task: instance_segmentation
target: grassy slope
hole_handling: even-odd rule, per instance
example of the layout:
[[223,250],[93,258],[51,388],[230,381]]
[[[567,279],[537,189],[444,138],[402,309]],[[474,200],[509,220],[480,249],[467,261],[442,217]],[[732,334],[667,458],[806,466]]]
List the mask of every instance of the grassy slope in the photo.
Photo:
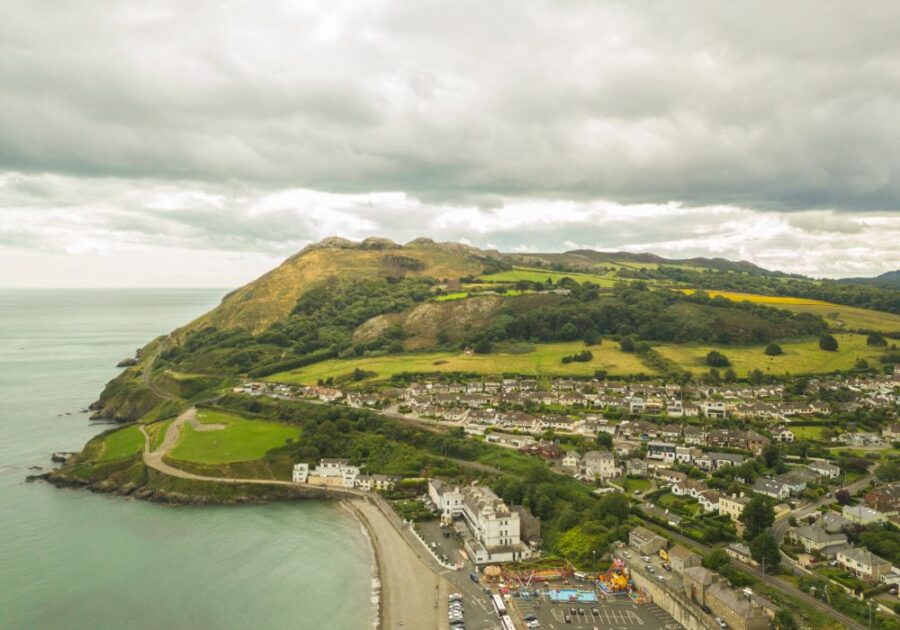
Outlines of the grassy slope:
[[696,372],[704,372],[709,369],[705,362],[705,355],[712,350],[718,350],[728,357],[739,376],[745,375],[752,369],[759,369],[775,375],[809,373],[823,373],[853,368],[854,364],[858,358],[865,358],[872,362],[876,362],[879,351],[866,346],[866,336],[847,334],[836,334],[840,349],[835,352],[829,352],[819,349],[817,340],[811,340],[781,343],[784,354],[772,358],[764,354],[765,345],[755,346],[732,346],[687,344],[683,345],[663,344],[653,346],[660,354],[678,364],[685,369]]
[[228,425],[225,429],[217,431],[198,432],[189,425],[185,426],[181,439],[171,453],[171,459],[208,464],[220,464],[260,459],[271,449],[281,446],[290,438],[297,439],[298,429],[271,422],[248,420],[236,415],[210,410],[201,410],[197,416],[201,423],[218,423]]
[[[749,301],[796,312],[806,312],[821,316],[834,329],[875,330],[886,332],[900,331],[900,316],[889,313],[835,304],[818,300],[784,296],[770,296],[735,292],[707,290],[710,297],[721,296],[736,302]],[[693,293],[694,289],[682,289],[687,294]]]
[[557,375],[593,375],[596,370],[602,369],[616,375],[651,372],[636,355],[620,352],[618,344],[609,341],[590,349],[594,356],[592,361],[584,363],[574,362],[567,364],[560,362],[563,356],[579,352],[585,348],[583,342],[574,342],[538,344],[534,352],[523,354],[506,354],[500,353],[484,355],[444,352],[398,355],[348,360],[330,360],[292,371],[273,375],[269,380],[291,383],[315,384],[320,379],[347,375],[357,367],[377,374],[377,379],[385,379],[402,372],[469,372],[487,374],[511,373]]
[[[406,275],[439,278],[454,278],[481,273],[483,266],[464,249],[434,245],[416,245],[382,250],[357,248],[321,247],[306,250],[290,258],[277,268],[228,295],[219,306],[178,331],[175,335],[209,326],[214,326],[223,329],[242,327],[257,333],[263,331],[270,325],[286,318],[304,292],[318,281],[331,277],[346,277],[369,278]],[[422,264],[422,269],[414,270],[396,266],[396,257],[414,259]]]
[[110,433],[104,436],[102,440],[102,449],[98,461],[112,461],[127,458],[141,452],[144,444],[144,437],[136,426],[129,426]]

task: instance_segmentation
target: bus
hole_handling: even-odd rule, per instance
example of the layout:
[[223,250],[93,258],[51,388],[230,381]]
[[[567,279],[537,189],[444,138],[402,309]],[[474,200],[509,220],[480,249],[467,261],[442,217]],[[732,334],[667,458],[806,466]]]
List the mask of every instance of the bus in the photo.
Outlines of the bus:
[[501,618],[507,614],[507,610],[504,602],[501,595],[497,594],[492,594],[492,602],[497,613]]
[[501,622],[501,626],[503,630],[516,630],[516,629],[511,617],[507,615],[504,615],[500,617]]

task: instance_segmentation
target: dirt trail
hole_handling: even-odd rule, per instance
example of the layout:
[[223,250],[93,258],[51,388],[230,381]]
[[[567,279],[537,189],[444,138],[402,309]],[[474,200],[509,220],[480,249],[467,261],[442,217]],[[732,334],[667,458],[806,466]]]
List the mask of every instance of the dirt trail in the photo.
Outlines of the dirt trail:
[[[375,553],[381,584],[380,628],[391,629],[437,628],[441,630],[448,628],[446,600],[450,585],[422,558],[420,546],[411,542],[401,529],[403,525],[389,507],[379,498],[354,489],[328,488],[329,494],[352,500],[346,502],[368,531]],[[212,424],[205,425],[197,421],[197,408],[191,407],[180,415],[169,427],[158,449],[150,451],[151,440],[143,425],[139,427],[145,438],[143,461],[147,466],[165,474],[179,478],[220,483],[261,484],[297,487],[294,482],[268,479],[223,478],[198,475],[174,467],[164,462],[164,458],[177,444],[186,422],[197,430],[222,430],[225,426]]]

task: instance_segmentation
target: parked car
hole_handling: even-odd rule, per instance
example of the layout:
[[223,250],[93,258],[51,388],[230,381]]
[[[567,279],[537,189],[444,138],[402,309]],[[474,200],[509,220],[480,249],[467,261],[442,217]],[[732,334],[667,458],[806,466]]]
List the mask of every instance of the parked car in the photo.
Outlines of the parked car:
[[461,594],[457,593],[453,593],[449,595],[448,599],[452,602],[456,601],[460,601],[464,598]]
[[565,615],[564,619],[566,624],[570,624],[572,623],[572,619],[569,615]]
[[649,556],[645,555],[641,555],[641,560],[645,562],[649,562],[650,560]]

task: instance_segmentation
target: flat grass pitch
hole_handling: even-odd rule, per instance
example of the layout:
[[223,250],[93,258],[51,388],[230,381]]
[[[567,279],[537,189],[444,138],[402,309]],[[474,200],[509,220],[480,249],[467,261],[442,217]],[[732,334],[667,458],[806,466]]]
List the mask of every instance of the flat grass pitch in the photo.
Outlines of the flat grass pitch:
[[857,360],[862,358],[877,366],[879,351],[866,345],[866,337],[862,335],[846,334],[835,334],[839,347],[835,353],[819,349],[817,339],[779,343],[784,354],[772,357],[765,355],[763,346],[721,346],[690,344],[681,345],[663,344],[653,347],[664,357],[693,372],[706,372],[709,368],[704,361],[707,353],[713,350],[723,353],[731,362],[733,368],[739,376],[745,376],[751,369],[759,369],[768,374],[781,375],[785,374],[824,373],[853,368]]
[[[736,302],[745,301],[762,304],[795,312],[806,312],[821,316],[833,329],[862,330],[875,330],[885,332],[900,331],[900,316],[884,312],[836,304],[824,301],[786,296],[770,296],[746,293],[722,291],[706,291],[712,297],[721,296]],[[681,289],[687,294],[695,293],[695,289]]]
[[136,426],[131,426],[112,432],[103,439],[103,449],[98,461],[112,461],[131,457],[141,452],[144,444],[144,437]]
[[315,384],[319,379],[336,378],[349,375],[357,368],[376,374],[371,380],[382,380],[403,372],[427,373],[432,372],[468,372],[482,374],[516,373],[520,374],[565,376],[572,375],[592,376],[596,370],[606,370],[609,374],[622,375],[652,372],[636,355],[622,352],[616,342],[604,341],[601,345],[590,347],[593,357],[590,362],[562,364],[562,357],[585,350],[584,342],[567,342],[536,345],[534,352],[519,354],[495,353],[484,355],[464,353],[439,352],[408,354],[346,360],[336,359],[325,361],[298,369],[273,375],[267,380],[298,384]]
[[264,456],[269,450],[284,445],[289,438],[297,439],[300,431],[296,428],[276,423],[246,419],[233,414],[209,410],[199,410],[197,419],[203,424],[219,424],[226,425],[224,429],[212,431],[197,431],[189,424],[185,424],[180,441],[170,453],[171,459],[208,464],[221,464],[255,460]]

